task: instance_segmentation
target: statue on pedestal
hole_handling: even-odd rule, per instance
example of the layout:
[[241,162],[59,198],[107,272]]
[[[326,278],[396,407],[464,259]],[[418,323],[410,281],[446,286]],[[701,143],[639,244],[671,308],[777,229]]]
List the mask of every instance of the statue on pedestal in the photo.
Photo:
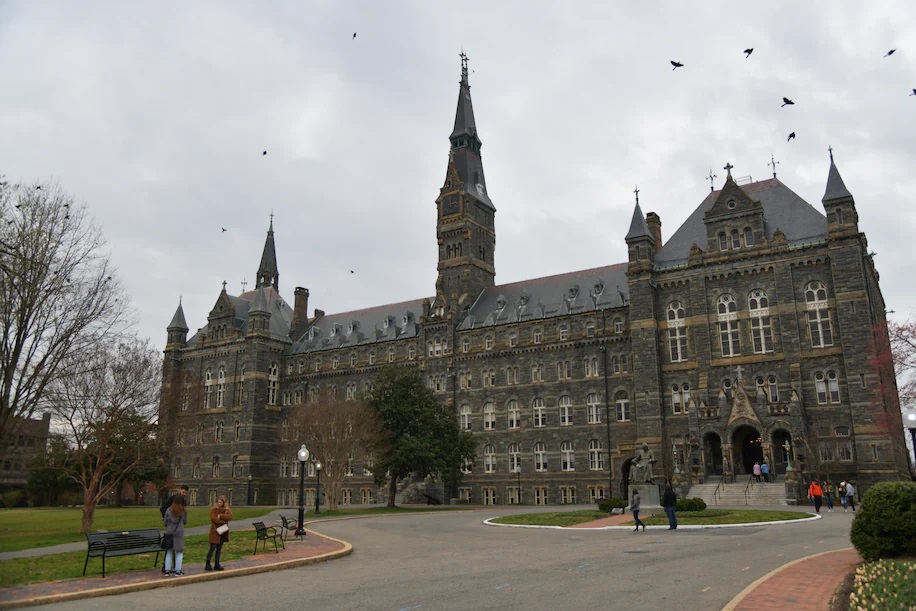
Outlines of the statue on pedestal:
[[636,450],[636,453],[630,468],[629,477],[629,482],[640,483],[654,483],[653,465],[657,462],[652,451],[649,447],[647,443],[643,443],[641,447]]

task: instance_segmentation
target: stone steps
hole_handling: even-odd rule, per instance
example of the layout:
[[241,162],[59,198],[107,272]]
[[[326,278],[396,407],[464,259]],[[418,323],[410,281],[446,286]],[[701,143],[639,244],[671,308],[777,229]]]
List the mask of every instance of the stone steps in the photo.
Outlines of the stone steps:
[[713,496],[718,483],[708,483],[691,487],[686,498],[702,498],[710,507],[719,506],[738,506],[775,507],[788,505],[786,498],[785,487],[783,483],[752,483],[749,488],[746,482],[741,483],[723,484],[719,487],[718,499]]

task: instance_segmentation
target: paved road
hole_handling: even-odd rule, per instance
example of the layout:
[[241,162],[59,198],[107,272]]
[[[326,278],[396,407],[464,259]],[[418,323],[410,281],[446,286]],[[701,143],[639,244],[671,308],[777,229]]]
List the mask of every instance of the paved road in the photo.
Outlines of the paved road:
[[386,610],[433,609],[507,609],[670,608],[678,611],[720,609],[749,583],[790,561],[822,551],[848,547],[852,514],[826,513],[821,520],[783,525],[724,529],[632,532],[503,528],[484,526],[481,520],[498,514],[518,513],[518,508],[497,508],[492,511],[451,512],[390,516],[329,522],[315,525],[315,531],[352,542],[355,553],[331,562],[253,576],[182,586],[153,592],[101,598],[50,606],[62,609],[103,609],[162,610],[164,600],[195,609],[373,609]]

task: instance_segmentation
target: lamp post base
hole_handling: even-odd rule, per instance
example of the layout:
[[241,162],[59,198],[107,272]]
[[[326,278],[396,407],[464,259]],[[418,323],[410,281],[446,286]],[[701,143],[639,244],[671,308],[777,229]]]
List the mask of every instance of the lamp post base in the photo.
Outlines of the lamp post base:
[[307,533],[304,528],[298,527],[294,533],[294,536],[299,537],[305,536],[308,534]]

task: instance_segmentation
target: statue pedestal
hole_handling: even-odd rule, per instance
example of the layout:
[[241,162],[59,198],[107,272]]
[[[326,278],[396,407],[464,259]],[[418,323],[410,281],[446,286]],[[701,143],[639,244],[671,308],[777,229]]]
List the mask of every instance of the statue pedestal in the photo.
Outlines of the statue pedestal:
[[633,491],[638,489],[640,496],[640,512],[644,515],[650,513],[658,513],[663,512],[660,502],[659,488],[658,485],[651,483],[633,483],[631,482],[628,487],[628,499],[627,497],[628,507],[632,499]]

